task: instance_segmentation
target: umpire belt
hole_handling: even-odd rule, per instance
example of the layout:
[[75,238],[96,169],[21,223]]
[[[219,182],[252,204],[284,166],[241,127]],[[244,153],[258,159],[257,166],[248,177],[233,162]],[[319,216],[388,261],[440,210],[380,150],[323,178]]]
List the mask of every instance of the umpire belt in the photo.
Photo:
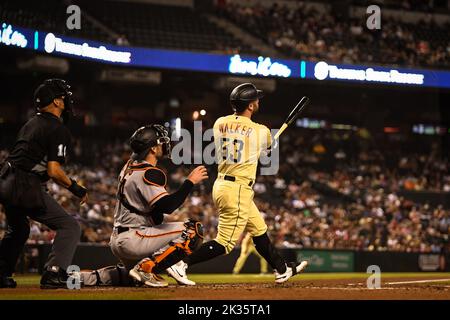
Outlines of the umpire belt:
[[254,183],[254,180],[246,178],[231,176],[232,175],[227,175],[220,173],[218,175],[219,180],[220,179],[230,181],[247,186],[252,187]]

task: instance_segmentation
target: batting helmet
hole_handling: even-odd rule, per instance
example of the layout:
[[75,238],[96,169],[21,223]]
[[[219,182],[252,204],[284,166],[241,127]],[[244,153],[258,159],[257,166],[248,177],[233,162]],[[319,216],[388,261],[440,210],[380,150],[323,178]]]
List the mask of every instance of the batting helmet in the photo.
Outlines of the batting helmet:
[[56,98],[63,98],[65,108],[62,114],[62,117],[65,123],[67,123],[70,117],[73,116],[73,105],[72,92],[70,91],[70,87],[65,80],[59,79],[46,79],[42,84],[38,86],[34,93],[34,103],[38,111],[47,106]]
[[152,125],[147,125],[140,128],[135,131],[129,140],[130,146],[133,152],[132,157],[133,160],[144,160],[150,150],[150,148],[160,144],[162,144],[163,148],[163,155],[170,157],[171,149],[170,138],[168,132],[164,126],[156,124],[150,124]]
[[263,97],[264,95],[262,90],[258,90],[252,83],[244,83],[239,85],[233,89],[230,95],[230,100],[232,107],[235,112],[242,112],[246,109],[250,102],[254,101]]

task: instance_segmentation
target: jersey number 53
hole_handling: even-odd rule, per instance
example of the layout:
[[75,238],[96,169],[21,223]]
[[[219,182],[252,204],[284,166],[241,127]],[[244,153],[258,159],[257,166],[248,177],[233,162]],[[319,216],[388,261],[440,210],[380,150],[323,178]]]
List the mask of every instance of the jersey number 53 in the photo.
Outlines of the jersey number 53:
[[240,162],[242,158],[242,151],[244,146],[244,142],[242,140],[236,139],[232,139],[223,137],[221,138],[222,158],[224,161],[228,160],[233,162],[236,163]]

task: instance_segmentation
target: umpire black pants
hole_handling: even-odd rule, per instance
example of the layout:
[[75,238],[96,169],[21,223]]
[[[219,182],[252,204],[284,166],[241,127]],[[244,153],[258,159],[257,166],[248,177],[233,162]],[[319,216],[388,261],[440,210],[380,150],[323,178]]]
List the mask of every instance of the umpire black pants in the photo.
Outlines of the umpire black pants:
[[47,193],[43,191],[45,210],[39,213],[31,212],[24,212],[24,210],[17,207],[10,207],[6,206],[5,211],[8,224],[8,229],[0,245],[0,269],[6,276],[11,276],[14,272],[17,261],[29,236],[30,229],[28,217],[45,225],[56,232],[56,234],[51,252],[46,263],[45,267],[57,266],[66,270],[69,265],[71,265],[74,254],[81,235],[81,230],[77,221],[71,216]]

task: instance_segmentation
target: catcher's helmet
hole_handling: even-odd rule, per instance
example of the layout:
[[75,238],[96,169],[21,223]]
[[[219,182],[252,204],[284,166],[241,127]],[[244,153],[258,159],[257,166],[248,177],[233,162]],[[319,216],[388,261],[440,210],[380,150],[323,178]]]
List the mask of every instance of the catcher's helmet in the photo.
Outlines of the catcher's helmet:
[[47,106],[56,98],[63,98],[65,107],[63,112],[62,117],[65,123],[68,123],[69,117],[73,115],[73,105],[72,92],[70,91],[70,87],[65,80],[59,79],[46,79],[42,84],[38,86],[34,93],[34,103],[38,111]]
[[233,89],[230,95],[230,100],[232,108],[236,112],[242,112],[246,109],[250,102],[262,98],[264,95],[262,90],[258,90],[252,83],[244,83],[239,85]]
[[147,155],[151,147],[162,144],[163,148],[163,154],[169,158],[170,158],[171,149],[170,138],[168,132],[164,126],[156,124],[150,124],[142,127],[136,130],[131,137],[129,141],[130,146],[133,152],[132,157],[133,160],[143,160]]

